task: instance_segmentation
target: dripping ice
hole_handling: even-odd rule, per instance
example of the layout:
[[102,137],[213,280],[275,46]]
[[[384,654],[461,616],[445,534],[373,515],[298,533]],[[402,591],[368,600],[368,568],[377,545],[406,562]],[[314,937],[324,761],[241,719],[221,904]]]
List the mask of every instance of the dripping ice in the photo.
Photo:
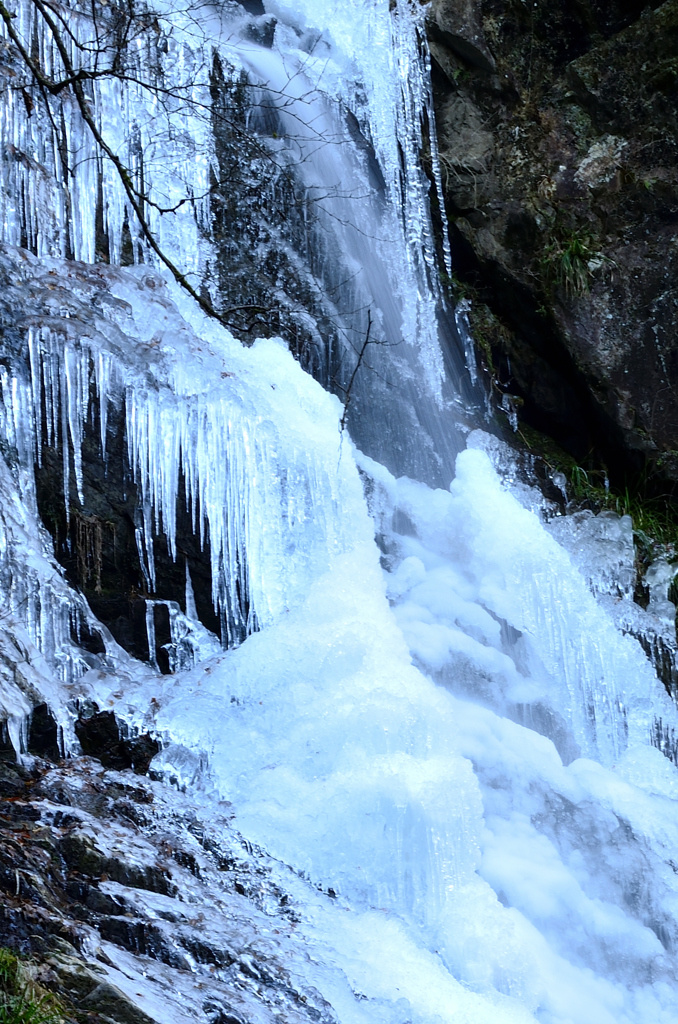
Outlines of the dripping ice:
[[[246,70],[286,121],[302,176],[309,157],[328,149],[339,162],[348,138],[326,106],[338,101],[352,111],[369,138],[386,184],[390,213],[379,229],[390,253],[389,281],[399,294],[403,336],[420,348],[432,389],[440,388],[441,365],[434,324],[435,299],[422,284],[436,285],[435,255],[427,204],[428,185],[420,169],[423,118],[434,124],[421,14],[414,16],[407,3],[396,3],[393,15],[382,2],[360,4],[348,19],[336,9],[270,4],[271,12],[288,20],[280,24],[275,52],[239,36],[241,17],[201,9],[200,21],[179,6],[161,5],[154,30],[142,32],[125,59],[130,63],[124,78],[94,78],[91,99],[104,141],[123,161],[148,196],[145,214],[154,237],[194,284],[210,283],[214,251],[209,239],[210,173],[217,174],[210,118],[210,71],[216,43],[233,82]],[[28,115],[19,89],[6,89],[0,105],[0,128],[10,158],[2,162],[2,239],[16,246],[24,240],[37,256],[68,256],[87,263],[95,263],[97,203],[100,207],[112,264],[120,263],[125,226],[130,230],[135,262],[149,258],[143,232],[112,164],[103,157],[66,89],[55,101],[51,117]],[[35,39],[42,64],[59,79],[60,60],[55,43],[33,4],[24,0],[18,5],[19,30]],[[74,28],[88,39],[90,10],[73,7]],[[347,214],[340,187],[333,203],[331,193],[324,213],[337,219]],[[73,67],[91,70],[86,54],[67,37]],[[318,167],[305,182],[310,194],[329,183],[317,179]],[[347,43],[363,36],[364,44],[359,50]],[[395,102],[390,87],[397,82]]]
[[[76,258],[93,265],[97,160],[81,159],[67,197],[55,149],[8,92],[3,101],[3,136],[35,163],[3,162],[4,232],[9,247],[28,237],[36,258],[6,250],[5,269],[16,288],[70,293],[69,302],[26,330],[27,369],[2,367],[2,438],[16,455],[12,468],[1,462],[0,586],[11,617],[0,626],[3,707],[17,749],[33,691],[59,713],[67,748],[71,696],[90,696],[133,726],[153,727],[164,741],[157,769],[233,806],[241,831],[299,874],[339,894],[337,902],[309,902],[300,930],[365,998],[373,1019],[429,1024],[437,1021],[649,1024],[676,1020],[677,885],[675,867],[677,770],[651,743],[656,720],[675,730],[676,712],[637,643],[614,627],[633,603],[621,574],[629,539],[623,523],[604,556],[595,536],[567,536],[572,524],[543,524],[536,496],[500,480],[502,454],[484,434],[470,435],[450,488],[436,488],[389,472],[340,434],[341,405],[300,369],[279,340],[261,340],[246,350],[153,267],[88,267],[63,260],[69,244]],[[37,520],[32,472],[43,432],[64,450],[64,507],[71,507],[69,438],[76,491],[82,492],[81,448],[92,383],[100,410],[102,459],[106,459],[106,410],[125,399],[129,456],[141,494],[140,555],[153,590],[152,536],[161,530],[176,551],[176,501],[187,499],[210,544],[214,597],[234,649],[223,653],[195,622],[190,599],[173,635],[188,635],[196,657],[175,661],[176,675],[164,678],[128,658],[107,638],[107,664],[89,664],[70,640],[72,620],[88,621],[89,610],[63,579]],[[395,140],[399,138],[410,176],[395,256],[413,334],[421,329],[431,402],[442,367],[434,346],[434,298],[426,290],[429,221],[415,166],[426,86],[415,14],[402,2],[392,20],[386,3],[314,5],[283,0],[269,8],[280,17],[280,52],[296,67],[302,33],[323,28],[327,45],[323,113],[334,99],[353,107],[369,132],[393,207],[400,182]],[[186,150],[163,151],[153,168],[153,187],[169,206],[191,180],[195,196],[205,194],[211,143],[205,123],[185,125]],[[163,245],[175,247],[188,270],[207,275],[211,248],[199,229],[205,210],[193,208],[152,222]],[[153,117],[146,94],[111,84],[117,93],[96,95],[97,109],[134,111],[144,153],[153,147],[143,134]],[[103,165],[107,223],[115,264],[127,210],[116,180]],[[241,52],[227,33],[222,44],[233,60],[271,76],[278,58],[253,47]],[[201,68],[194,32],[169,38],[175,66]],[[342,1021],[365,1021],[364,1001],[348,999],[336,1010]],[[73,111],[68,151],[82,156],[89,144]],[[20,663],[31,679],[17,683],[11,673]],[[408,307],[411,286],[423,296]],[[110,118],[111,134],[127,127]]]

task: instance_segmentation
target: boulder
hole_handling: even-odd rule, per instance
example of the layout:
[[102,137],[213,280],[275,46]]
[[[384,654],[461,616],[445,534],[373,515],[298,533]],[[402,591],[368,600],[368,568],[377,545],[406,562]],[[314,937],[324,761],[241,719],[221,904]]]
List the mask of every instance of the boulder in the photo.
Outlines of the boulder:
[[479,4],[474,0],[433,0],[428,15],[429,30],[433,38],[438,40],[447,46],[462,59],[484,71],[491,72],[495,70],[495,62],[484,35]]

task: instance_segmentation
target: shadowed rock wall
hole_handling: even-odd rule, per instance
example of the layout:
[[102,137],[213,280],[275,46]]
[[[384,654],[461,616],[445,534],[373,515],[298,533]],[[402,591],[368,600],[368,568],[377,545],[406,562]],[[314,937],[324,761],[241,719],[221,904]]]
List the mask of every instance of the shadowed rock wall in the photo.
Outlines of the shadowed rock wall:
[[578,459],[604,463],[617,483],[649,469],[660,485],[678,480],[678,49],[678,2],[671,0],[655,9],[639,0],[602,3],[591,0],[433,0],[428,19],[442,165],[456,274],[472,299],[472,324],[495,391],[515,396],[522,421],[550,435]]

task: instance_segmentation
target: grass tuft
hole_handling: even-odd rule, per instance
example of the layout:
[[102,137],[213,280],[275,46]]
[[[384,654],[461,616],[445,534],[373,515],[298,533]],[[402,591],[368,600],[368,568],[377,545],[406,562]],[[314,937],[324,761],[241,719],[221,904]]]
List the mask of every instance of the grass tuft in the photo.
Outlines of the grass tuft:
[[60,1005],[54,996],[42,991],[32,983],[23,963],[11,950],[0,948],[0,1024],[61,1024],[63,1018]]
[[585,231],[571,231],[564,233],[557,231],[544,251],[540,261],[543,278],[547,285],[561,287],[569,298],[583,297],[589,293],[593,271],[605,265],[614,266],[613,261],[602,253],[591,234]]

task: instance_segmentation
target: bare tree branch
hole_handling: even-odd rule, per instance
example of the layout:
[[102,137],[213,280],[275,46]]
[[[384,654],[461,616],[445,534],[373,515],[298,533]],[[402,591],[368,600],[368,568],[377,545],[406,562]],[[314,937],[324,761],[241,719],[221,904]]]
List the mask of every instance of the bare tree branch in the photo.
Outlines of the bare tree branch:
[[352,395],[353,386],[368,346],[372,343],[370,338],[372,325],[371,308],[368,312],[368,321],[366,334],[359,353],[357,361],[345,392],[344,408],[340,424],[340,430],[342,434],[345,428],[349,405]]
[[[4,22],[9,36],[40,89],[55,97],[66,88],[71,88],[83,120],[89,129],[98,147],[115,167],[129,202],[148,245],[182,288],[187,291],[209,317],[228,327],[228,319],[231,314],[245,310],[262,311],[264,307],[253,305],[239,305],[220,311],[191,284],[187,277],[162,249],[154,235],[145,216],[143,207],[150,199],[134,186],[131,172],[107,142],[99,129],[84,91],[83,82],[116,74],[115,61],[112,67],[96,71],[75,68],[55,17],[41,0],[32,0],[33,4],[50,30],[67,76],[65,80],[55,81],[46,74],[37,60],[32,57],[14,27],[14,19],[4,3],[0,0],[0,17]],[[117,51],[118,55],[128,40],[132,17],[127,22],[122,45]]]

